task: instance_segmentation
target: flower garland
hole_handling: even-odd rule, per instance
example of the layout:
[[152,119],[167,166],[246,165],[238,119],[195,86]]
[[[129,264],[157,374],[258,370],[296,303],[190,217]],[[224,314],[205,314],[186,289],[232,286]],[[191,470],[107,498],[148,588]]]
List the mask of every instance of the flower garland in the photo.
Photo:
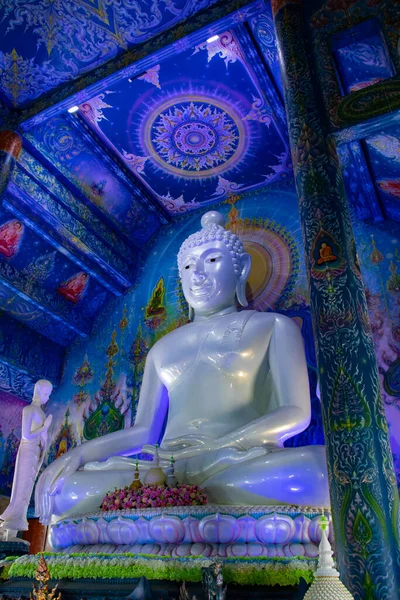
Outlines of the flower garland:
[[201,488],[196,485],[177,484],[173,487],[163,486],[142,486],[140,489],[132,490],[128,487],[117,489],[109,493],[102,499],[101,510],[105,511],[109,511],[125,509],[134,509],[155,508],[185,506],[195,506],[207,504],[207,498],[206,494]]
[[[201,557],[172,558],[141,554],[62,554],[44,553],[52,579],[113,579],[118,580],[135,579],[144,576],[150,580],[160,580],[198,582],[202,579],[201,567],[208,567],[214,560]],[[223,558],[223,577],[226,582],[241,585],[269,585],[294,586],[299,584],[301,577],[311,584],[316,564],[315,560],[302,557],[285,558],[275,557],[259,557],[255,558]],[[20,577],[32,579],[36,572],[40,555],[26,555],[15,560],[9,570],[9,577],[13,578]]]

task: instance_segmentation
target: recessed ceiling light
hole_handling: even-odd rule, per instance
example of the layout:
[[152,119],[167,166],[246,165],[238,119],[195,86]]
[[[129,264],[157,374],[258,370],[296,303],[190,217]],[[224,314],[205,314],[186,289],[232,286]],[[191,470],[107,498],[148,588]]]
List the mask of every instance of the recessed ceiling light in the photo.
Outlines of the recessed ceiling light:
[[77,105],[75,105],[73,106],[68,109],[68,113],[72,113],[71,114],[76,112],[79,111],[79,106]]
[[218,40],[219,39],[219,35],[215,35],[211,37],[206,40],[207,43],[209,44],[214,42]]

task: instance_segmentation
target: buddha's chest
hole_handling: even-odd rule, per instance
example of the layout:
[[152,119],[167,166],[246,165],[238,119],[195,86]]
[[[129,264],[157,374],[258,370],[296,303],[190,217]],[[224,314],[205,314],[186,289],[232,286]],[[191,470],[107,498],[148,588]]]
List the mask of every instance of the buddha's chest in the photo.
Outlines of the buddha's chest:
[[202,386],[222,378],[229,385],[228,380],[236,380],[238,384],[251,386],[253,380],[257,375],[261,364],[265,362],[266,352],[269,340],[264,336],[258,336],[255,331],[251,336],[251,324],[250,315],[245,317],[231,318],[222,320],[213,324],[194,323],[187,327],[183,328],[164,345],[158,361],[160,377],[165,385],[170,390],[184,380],[190,381],[191,386],[195,385]]

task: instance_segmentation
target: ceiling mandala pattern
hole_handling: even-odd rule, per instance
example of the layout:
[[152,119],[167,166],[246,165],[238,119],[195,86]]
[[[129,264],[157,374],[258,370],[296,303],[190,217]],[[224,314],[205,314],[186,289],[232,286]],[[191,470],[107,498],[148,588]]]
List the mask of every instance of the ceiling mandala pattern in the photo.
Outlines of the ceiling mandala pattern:
[[214,4],[217,0],[175,0],[171,2],[139,2],[135,0],[73,0],[58,0],[51,2],[47,0],[3,0],[0,4],[0,37],[2,41],[2,50],[0,54],[0,87],[5,101],[12,106],[23,106],[61,84],[98,66],[133,46],[143,42],[183,21],[199,11]]
[[168,101],[162,112],[151,115],[144,124],[146,148],[156,161],[160,161],[161,167],[173,174],[185,177],[205,177],[213,176],[237,163],[243,155],[243,149],[245,138],[245,128],[239,115],[234,113],[229,106],[210,98],[208,102],[204,96],[187,95]]
[[[125,80],[80,106],[80,114],[109,147],[112,152],[117,152],[126,165],[160,203],[172,213],[180,213],[204,203],[225,197],[231,193],[263,186],[290,172],[290,157],[286,132],[279,129],[273,110],[265,98],[263,84],[257,78],[251,62],[254,58],[254,47],[243,26],[239,26],[233,31],[225,31],[215,42],[201,44],[168,58],[134,80]],[[247,54],[247,45],[253,50]]]

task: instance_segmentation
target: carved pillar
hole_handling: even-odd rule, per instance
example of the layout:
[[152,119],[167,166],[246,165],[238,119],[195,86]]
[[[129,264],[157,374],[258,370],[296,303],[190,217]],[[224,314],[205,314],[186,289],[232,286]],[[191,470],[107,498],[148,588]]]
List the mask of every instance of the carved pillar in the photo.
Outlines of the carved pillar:
[[389,439],[364,291],[357,258],[349,211],[334,141],[325,129],[321,103],[313,87],[315,78],[307,51],[302,0],[272,0],[285,94],[285,100],[308,276],[316,343],[326,442],[337,559],[343,581],[353,593],[355,599],[398,600],[400,596],[400,583],[398,494]]
[[20,136],[16,132],[9,130],[1,130],[0,133],[0,203],[1,201],[5,190],[9,181],[12,170],[22,148],[22,141]]

